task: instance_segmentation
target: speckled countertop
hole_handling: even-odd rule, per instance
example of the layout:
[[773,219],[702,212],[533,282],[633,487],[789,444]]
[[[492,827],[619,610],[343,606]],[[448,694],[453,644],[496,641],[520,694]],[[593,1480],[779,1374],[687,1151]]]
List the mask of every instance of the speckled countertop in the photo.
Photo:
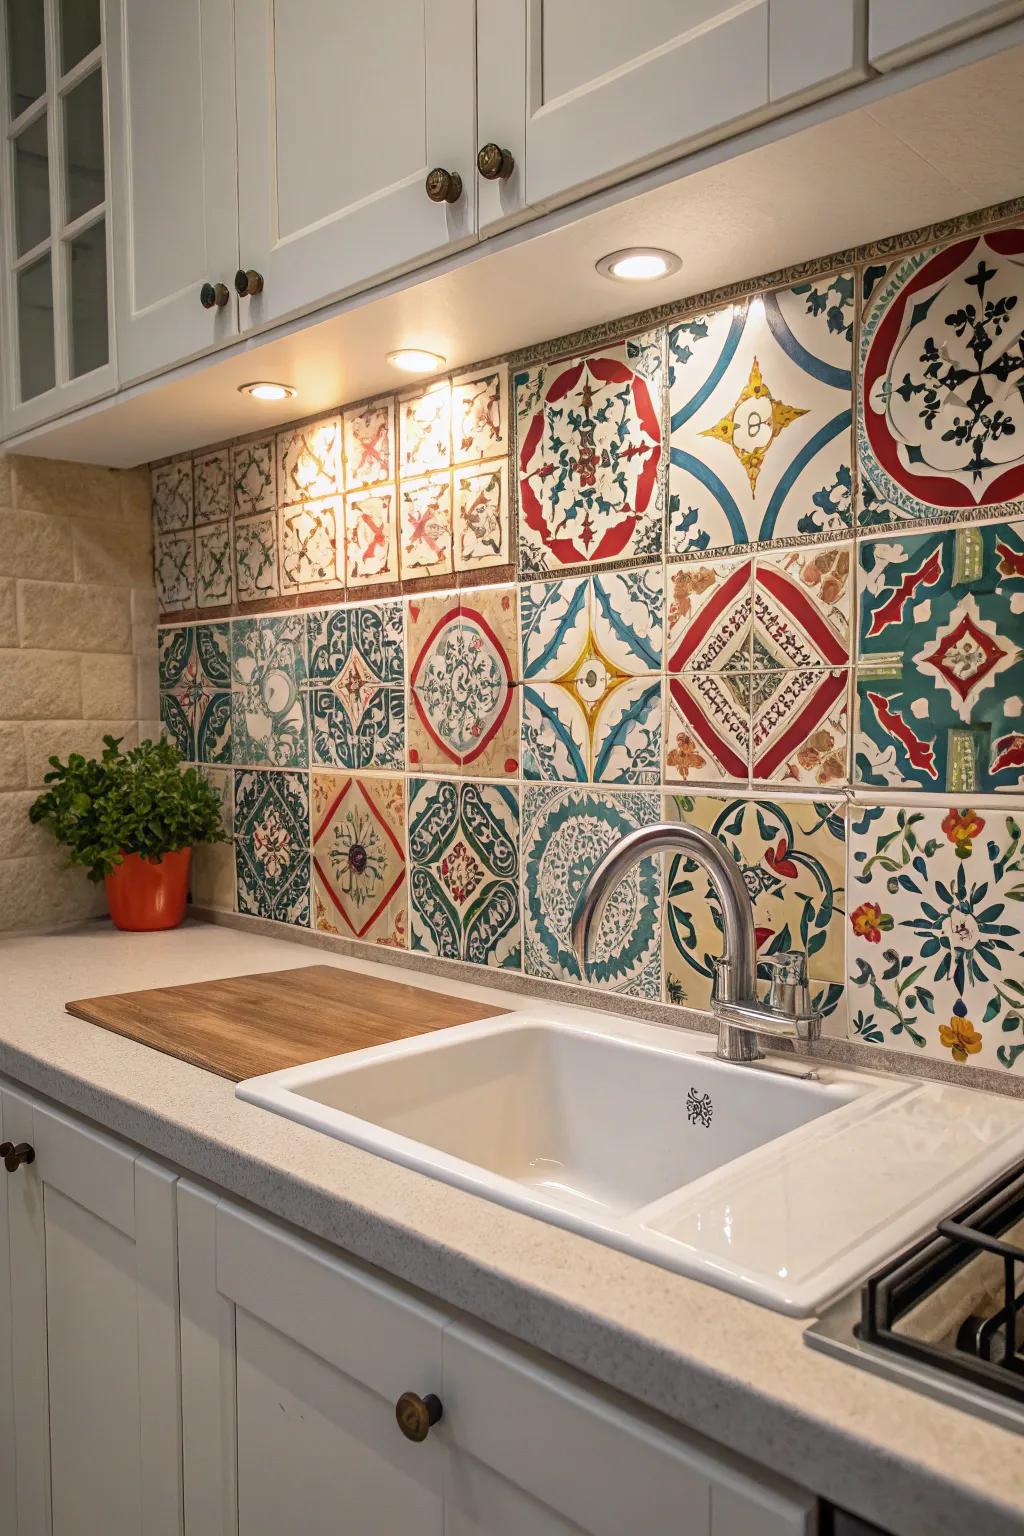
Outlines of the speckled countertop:
[[[77,997],[295,967],[314,961],[310,952],[285,941],[192,922],[171,934],[128,936],[99,923],[47,936],[0,939],[0,1072],[208,1180],[589,1374],[901,1536],[999,1536],[1024,1532],[1024,1443],[1019,1437],[810,1350],[801,1339],[806,1322],[784,1317],[400,1167],[238,1100],[229,1082],[68,1016],[63,1003]],[[509,995],[423,975],[416,983],[508,1007]],[[412,980],[409,972],[319,953],[315,961]]]

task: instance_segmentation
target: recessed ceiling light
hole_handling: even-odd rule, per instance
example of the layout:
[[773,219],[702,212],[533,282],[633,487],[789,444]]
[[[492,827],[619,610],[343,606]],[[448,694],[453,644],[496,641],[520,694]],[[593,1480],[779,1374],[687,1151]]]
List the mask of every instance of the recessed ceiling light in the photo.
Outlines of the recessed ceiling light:
[[440,370],[445,366],[445,357],[429,350],[416,348],[403,348],[387,353],[387,361],[400,370],[412,373],[428,373]]
[[292,397],[296,394],[296,389],[292,386],[270,381],[254,381],[238,386],[240,392],[245,393],[257,399],[268,401],[278,401]]
[[596,262],[596,270],[606,277],[621,281],[651,281],[667,276],[679,270],[682,264],[680,256],[665,249],[642,247],[631,247],[610,253]]

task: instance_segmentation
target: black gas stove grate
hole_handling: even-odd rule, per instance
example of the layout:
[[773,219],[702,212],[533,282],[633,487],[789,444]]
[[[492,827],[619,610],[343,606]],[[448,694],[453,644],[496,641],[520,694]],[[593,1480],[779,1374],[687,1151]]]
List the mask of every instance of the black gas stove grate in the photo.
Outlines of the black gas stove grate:
[[[1024,1163],[1003,1176],[937,1225],[936,1231],[872,1276],[863,1287],[861,1320],[856,1331],[860,1338],[982,1385],[1006,1397],[1024,1402],[1024,1357],[1016,1346],[1018,1331],[1017,1315],[1024,1306],[1024,1250],[1005,1240],[1003,1234],[1024,1218]],[[967,1320],[960,1330],[956,1348],[949,1349],[895,1331],[896,1325],[912,1308],[984,1250],[997,1256],[1003,1263],[1003,1305],[989,1318]]]

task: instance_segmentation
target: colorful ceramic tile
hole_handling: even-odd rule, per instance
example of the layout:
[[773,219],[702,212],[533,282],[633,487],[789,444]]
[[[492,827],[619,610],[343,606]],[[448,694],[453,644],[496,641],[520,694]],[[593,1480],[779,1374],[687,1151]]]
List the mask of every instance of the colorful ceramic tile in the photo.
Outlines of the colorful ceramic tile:
[[278,557],[277,513],[274,511],[234,521],[233,530],[235,589],[238,603],[244,604],[280,596]]
[[302,614],[282,617],[235,620],[231,627],[232,649],[232,689],[233,761],[240,764],[262,764],[277,767],[306,767],[308,758],[306,732],[304,620]]
[[276,513],[277,501],[274,438],[245,443],[231,448],[230,455],[230,467],[235,517],[253,516],[257,513]]
[[164,729],[185,761],[215,764],[232,762],[229,624],[223,623],[161,629],[158,633],[158,667],[161,713]]
[[346,585],[354,588],[399,581],[400,575],[397,517],[397,494],[394,485],[381,485],[373,489],[349,493],[345,499],[345,540],[346,556],[345,575]]
[[230,524],[226,522],[197,527],[195,535],[196,563],[196,605],[199,609],[223,607],[231,604],[233,597],[233,548]]
[[908,255],[889,266],[867,266],[864,275],[864,305],[860,339],[861,384],[857,434],[861,489],[859,518],[867,526],[921,519],[974,519],[1020,511],[1024,490],[1024,228],[998,230]]
[[510,513],[507,482],[507,462],[502,460],[470,468],[459,468],[453,474],[453,525],[454,569],[459,572],[504,565],[510,562]]
[[412,477],[448,467],[451,462],[451,386],[448,380],[440,380],[400,396],[397,407],[399,430],[401,477]]
[[312,885],[314,926],[323,932],[399,948],[408,946],[408,924],[405,867],[405,783],[402,777],[360,778],[338,773],[317,772],[312,775]]
[[[797,948],[807,953],[813,1003],[826,1014],[826,1033],[844,1033],[845,937],[844,891],[846,848],[845,815],[842,803],[802,799],[763,800],[702,795],[665,797],[666,819],[685,821],[718,838],[738,863],[754,906],[757,951],[760,958]],[[675,854],[666,863],[664,966],[667,1001],[704,1011],[711,1007],[713,958],[722,954],[724,946],[721,906],[712,883],[695,862]]]
[[399,519],[400,527],[400,566],[402,579],[451,574],[453,569],[452,532],[451,477],[447,474],[429,476],[420,480],[402,480],[400,487]]
[[[523,824],[524,967],[529,974],[561,980],[580,981],[580,968],[571,940],[572,918],[583,882],[605,853],[626,834],[660,819],[659,795],[635,790],[604,791],[578,786],[529,785],[524,787]],[[605,908],[593,948],[590,981],[613,992],[655,1000],[661,999],[660,919],[662,884],[660,859],[647,858],[634,865],[612,893]]]
[[749,776],[752,715],[752,679],[749,673],[734,671],[707,671],[676,674],[667,679],[665,735],[665,783],[747,784]]
[[237,771],[234,777],[236,894],[237,912],[304,927],[310,926],[309,800],[306,775],[292,772]]
[[234,831],[233,773],[231,768],[198,764],[197,769],[198,775],[207,782],[217,795],[221,808],[221,821],[224,831],[231,837]]
[[412,948],[423,953],[516,971],[521,965],[521,928],[519,886],[519,806],[515,789],[507,786],[410,778],[408,830]]
[[331,590],[344,586],[344,571],[339,562],[338,553],[343,534],[342,503],[338,496],[281,508],[279,515],[279,539],[282,595],[303,591]]
[[834,544],[817,548],[801,547],[759,554],[755,561],[753,604],[753,670],[843,667],[849,664],[852,590],[852,545]]
[[308,500],[315,500],[338,495],[342,489],[341,436],[341,416],[332,416],[327,418],[279,433],[276,440],[278,505],[285,506]]
[[394,476],[393,425],[393,401],[389,396],[344,411],[343,430],[346,487],[349,492],[393,480]]
[[409,602],[409,766],[493,777],[509,777],[518,773],[519,751],[516,607],[515,588],[495,588]]
[[529,779],[654,784],[660,780],[661,742],[661,662],[663,646],[663,582],[661,566],[536,584],[521,588],[521,614],[523,669],[523,774]]
[[194,533],[191,529],[156,535],[154,543],[154,573],[158,604],[161,613],[181,612],[195,607],[195,556]]
[[738,560],[693,562],[667,568],[668,628],[667,668],[672,673],[699,671],[749,673],[752,666],[753,558],[747,557]]
[[1024,946],[1024,846],[1021,835],[1022,807],[962,803],[910,811],[895,806],[856,808],[852,819],[848,938],[850,1035],[869,1044],[913,1051],[957,1065],[1014,1069],[1024,1051],[1024,982],[1019,965]]
[[453,380],[451,418],[452,462],[457,465],[500,456],[506,453],[507,374],[503,364],[487,370],[462,375]]
[[754,782],[771,782],[790,786],[805,785],[818,788],[839,788],[849,781],[848,713],[849,671],[845,669],[758,672],[752,675],[751,775]]
[[405,762],[405,708],[403,618],[401,602],[312,612],[306,615],[309,652],[309,695],[313,764],[352,769],[403,769]]
[[194,503],[191,459],[185,458],[159,466],[152,471],[152,509],[155,534],[161,535],[192,528],[194,521]]
[[230,517],[233,504],[229,449],[225,448],[195,457],[193,469],[194,481],[195,524],[198,528],[202,524],[222,521]]
[[669,553],[679,554],[833,531],[851,526],[851,380],[854,274],[843,272],[699,314],[671,328],[668,337],[671,434]]
[[890,541],[865,541],[861,547],[858,684],[859,722],[855,750],[856,778],[864,784],[967,792],[1014,788],[1024,782],[1024,523],[954,529]]
[[520,571],[525,577],[576,565],[593,565],[612,560],[656,559],[661,555],[663,519],[661,401],[663,332],[654,332],[574,358],[549,363],[515,377],[520,515]]

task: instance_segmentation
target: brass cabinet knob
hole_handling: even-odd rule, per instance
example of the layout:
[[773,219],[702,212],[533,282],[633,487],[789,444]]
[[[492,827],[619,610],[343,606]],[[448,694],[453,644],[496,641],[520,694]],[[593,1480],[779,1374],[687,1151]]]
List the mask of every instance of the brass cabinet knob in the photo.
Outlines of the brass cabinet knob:
[[235,275],[235,288],[238,295],[243,298],[257,296],[263,291],[264,283],[263,275],[252,269],[239,269]]
[[8,1173],[14,1173],[23,1164],[31,1164],[35,1159],[35,1150],[29,1143],[22,1143],[15,1145],[7,1140],[0,1145],[0,1156]]
[[479,173],[483,178],[492,181],[499,180],[504,181],[510,177],[515,167],[514,157],[511,152],[491,141],[480,148],[477,158],[477,165]]
[[439,1422],[443,1415],[443,1408],[440,1400],[435,1394],[429,1394],[422,1398],[414,1392],[405,1392],[399,1397],[395,1410],[397,1423],[402,1433],[408,1440],[418,1443],[422,1442],[427,1438],[430,1428]]
[[202,286],[200,292],[200,301],[204,309],[221,308],[228,303],[230,292],[226,285],[220,282],[215,283],[205,282]]
[[462,195],[462,180],[459,173],[436,167],[427,175],[425,186],[428,197],[435,202],[456,203]]

